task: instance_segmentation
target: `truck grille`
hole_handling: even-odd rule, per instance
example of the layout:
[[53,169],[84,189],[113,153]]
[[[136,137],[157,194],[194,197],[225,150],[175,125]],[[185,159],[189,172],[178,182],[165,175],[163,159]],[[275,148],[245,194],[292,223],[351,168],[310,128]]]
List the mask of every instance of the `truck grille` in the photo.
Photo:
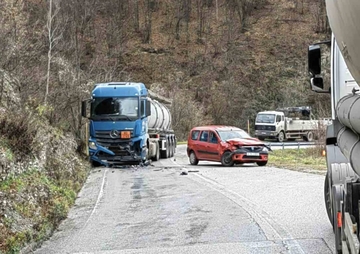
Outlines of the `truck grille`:
[[[121,139],[120,136],[117,138],[112,138],[110,135],[111,131],[95,131],[95,137],[98,143],[103,146],[108,147],[112,145],[117,145],[120,143],[128,142],[130,140],[128,139]],[[131,135],[131,138],[135,137],[134,136],[133,131],[130,131]],[[119,129],[119,133],[121,132]]]
[[[124,148],[129,144],[130,139],[121,139],[120,136],[118,138],[114,138],[110,136],[111,131],[95,131],[95,137],[98,144],[110,150],[115,153],[115,156],[126,156],[130,155],[129,151]],[[109,156],[109,155],[102,153],[104,152],[99,152],[99,157],[105,156]],[[131,138],[134,137],[133,131],[130,131],[131,134]]]
[[259,125],[255,125],[255,130],[261,130],[274,131],[276,130],[275,126]]

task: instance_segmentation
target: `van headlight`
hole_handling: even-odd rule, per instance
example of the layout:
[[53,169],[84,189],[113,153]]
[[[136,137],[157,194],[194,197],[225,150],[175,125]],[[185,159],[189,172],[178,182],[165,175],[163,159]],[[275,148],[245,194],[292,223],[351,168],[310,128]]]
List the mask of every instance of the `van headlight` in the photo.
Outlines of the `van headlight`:
[[89,148],[95,150],[97,149],[96,143],[94,142],[89,142]]
[[268,152],[269,151],[267,147],[263,147],[262,151],[264,152]]

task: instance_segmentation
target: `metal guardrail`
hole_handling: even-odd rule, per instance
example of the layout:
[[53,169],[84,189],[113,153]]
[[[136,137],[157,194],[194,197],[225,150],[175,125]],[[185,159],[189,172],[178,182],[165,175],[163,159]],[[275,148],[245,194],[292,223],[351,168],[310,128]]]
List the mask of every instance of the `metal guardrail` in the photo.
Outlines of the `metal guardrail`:
[[314,146],[315,144],[315,142],[266,142],[265,144],[269,147],[282,147],[284,149],[286,147],[298,147],[296,148],[300,149],[300,147],[309,146]]

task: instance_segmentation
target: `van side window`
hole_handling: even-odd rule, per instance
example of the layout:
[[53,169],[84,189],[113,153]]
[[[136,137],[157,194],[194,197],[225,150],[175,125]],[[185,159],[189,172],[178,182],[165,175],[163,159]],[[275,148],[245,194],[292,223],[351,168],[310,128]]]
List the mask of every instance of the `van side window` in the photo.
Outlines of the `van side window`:
[[278,115],[276,117],[276,122],[280,122],[281,121],[281,117],[282,116]]
[[212,143],[216,143],[214,144],[218,143],[218,140],[214,132],[210,132],[209,135],[209,142]]
[[199,136],[200,131],[199,130],[196,130],[192,131],[191,139],[193,140],[197,140]]
[[208,131],[203,131],[202,134],[201,132],[200,141],[204,141],[207,142],[208,140],[209,132]]

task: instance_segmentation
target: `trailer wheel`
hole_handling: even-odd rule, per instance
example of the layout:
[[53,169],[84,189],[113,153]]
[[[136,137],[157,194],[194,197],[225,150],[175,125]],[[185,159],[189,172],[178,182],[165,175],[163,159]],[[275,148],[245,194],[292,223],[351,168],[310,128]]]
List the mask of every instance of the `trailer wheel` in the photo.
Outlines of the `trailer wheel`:
[[279,143],[280,142],[284,142],[285,138],[285,134],[284,131],[281,131],[278,135],[277,139]]
[[173,157],[174,155],[174,144],[173,140],[171,140],[169,152],[170,152],[170,157]]
[[329,174],[327,173],[325,178],[324,187],[324,196],[326,209],[329,220],[331,223],[333,227],[334,225],[332,211],[331,197],[330,193],[329,182]]
[[160,147],[158,141],[156,144],[156,153],[154,157],[152,158],[154,161],[158,161],[160,158]]
[[168,146],[169,146],[168,140],[166,140],[165,145],[165,150],[161,150],[160,154],[161,156],[161,158],[167,158],[168,156],[168,148],[169,150]]

